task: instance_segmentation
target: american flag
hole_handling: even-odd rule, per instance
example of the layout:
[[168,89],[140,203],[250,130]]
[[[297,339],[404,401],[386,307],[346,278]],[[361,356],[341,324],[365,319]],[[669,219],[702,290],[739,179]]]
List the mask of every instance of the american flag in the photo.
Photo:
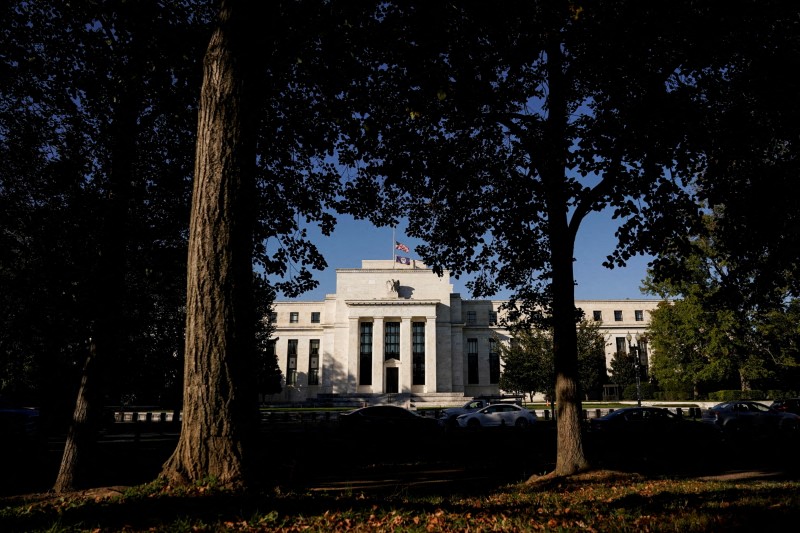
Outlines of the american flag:
[[396,241],[395,248],[402,251],[406,253],[407,253],[411,252],[408,246],[402,243]]

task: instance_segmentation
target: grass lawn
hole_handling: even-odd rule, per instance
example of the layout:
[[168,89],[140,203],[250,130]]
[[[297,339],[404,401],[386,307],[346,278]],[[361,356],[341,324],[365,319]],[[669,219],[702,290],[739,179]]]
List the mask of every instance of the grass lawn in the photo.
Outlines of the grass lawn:
[[420,490],[404,485],[377,490],[299,491],[286,492],[276,488],[248,493],[229,491],[212,484],[187,488],[173,488],[158,482],[133,487],[97,489],[64,497],[43,494],[11,497],[0,500],[0,531],[94,531],[554,531],[764,531],[794,531],[800,518],[800,481],[766,477],[758,473],[708,477],[671,478],[599,469],[566,479],[541,478],[537,481],[464,492],[432,488]]

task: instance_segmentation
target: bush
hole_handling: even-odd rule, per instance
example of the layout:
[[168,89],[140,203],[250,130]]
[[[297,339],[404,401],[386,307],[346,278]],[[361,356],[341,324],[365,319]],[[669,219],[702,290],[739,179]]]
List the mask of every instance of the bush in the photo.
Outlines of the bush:
[[763,400],[767,398],[767,394],[763,391],[759,390],[749,390],[745,391],[739,390],[719,390],[721,391],[709,392],[709,400],[723,402],[723,401],[744,400]]
[[767,390],[767,398],[775,400],[780,399],[793,398],[800,397],[800,392],[796,391],[776,390]]
[[[623,391],[622,396],[624,400],[637,400],[637,388],[635,384],[632,384],[625,387]],[[641,395],[642,399],[650,399],[654,398],[654,393],[653,386],[649,383],[645,382],[640,384]]]
[[663,391],[655,392],[653,397],[657,400],[664,401],[681,401],[694,400],[692,391],[678,390],[665,390]]

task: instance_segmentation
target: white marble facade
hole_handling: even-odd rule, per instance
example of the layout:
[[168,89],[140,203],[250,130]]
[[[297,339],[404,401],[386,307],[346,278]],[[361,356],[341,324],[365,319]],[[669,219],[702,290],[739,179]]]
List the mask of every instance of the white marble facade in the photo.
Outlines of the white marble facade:
[[[497,312],[503,301],[463,300],[450,283],[448,273],[441,278],[416,261],[406,266],[389,260],[363,260],[361,269],[336,269],[337,293],[327,295],[324,301],[283,301],[275,303],[273,318],[276,324],[274,347],[286,382],[283,393],[269,400],[298,401],[329,395],[381,395],[395,393],[409,393],[430,398],[438,395],[453,397],[500,393],[498,383],[500,365],[495,342],[509,341],[508,332],[497,325]],[[607,339],[606,356],[609,363],[618,347],[627,344],[626,336],[646,333],[650,312],[659,302],[655,300],[576,301],[588,318],[599,317]]]

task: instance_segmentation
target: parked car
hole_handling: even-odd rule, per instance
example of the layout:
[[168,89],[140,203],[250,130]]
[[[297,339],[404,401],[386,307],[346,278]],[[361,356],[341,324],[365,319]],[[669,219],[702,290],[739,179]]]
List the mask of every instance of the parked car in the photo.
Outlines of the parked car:
[[504,426],[509,427],[526,428],[537,422],[537,416],[527,409],[512,403],[495,403],[473,412],[461,415],[456,418],[459,427],[476,429],[483,427],[500,427]]
[[476,411],[489,405],[489,401],[482,399],[473,399],[458,407],[447,408],[443,410],[439,418],[440,424],[451,427],[457,426],[457,420],[458,416]]
[[627,407],[615,410],[602,417],[589,419],[587,443],[590,449],[600,460],[629,462],[634,461],[660,462],[667,463],[692,459],[691,455],[699,450],[717,445],[721,440],[721,432],[718,428],[693,420],[686,419],[664,408],[654,407]]
[[405,432],[432,432],[438,429],[438,422],[435,418],[422,416],[415,412],[402,407],[391,405],[377,405],[359,408],[339,415],[339,422],[340,428],[350,430],[358,430],[381,431],[387,430]]
[[0,435],[2,439],[0,446],[28,446],[37,441],[41,435],[40,428],[40,413],[38,409],[27,407],[0,404]]
[[457,419],[459,416],[477,411],[491,404],[498,403],[511,403],[519,405],[520,400],[508,399],[501,397],[490,397],[476,397],[459,407],[448,408],[443,410],[439,418],[440,424],[446,427],[458,427]]
[[615,410],[601,417],[589,419],[589,432],[596,436],[616,439],[633,441],[640,438],[658,439],[667,438],[695,437],[697,433],[707,431],[707,427],[699,426],[696,422],[684,419],[680,416],[664,408],[654,407],[628,407]]
[[800,398],[790,398],[786,399],[777,400],[773,401],[770,407],[779,411],[792,413],[800,415]]
[[780,411],[758,402],[737,400],[718,404],[703,412],[702,417],[703,421],[717,426],[723,429],[726,433],[730,434],[747,431],[756,432],[765,432],[775,430],[788,431],[797,431],[800,427],[800,416],[793,413]]

